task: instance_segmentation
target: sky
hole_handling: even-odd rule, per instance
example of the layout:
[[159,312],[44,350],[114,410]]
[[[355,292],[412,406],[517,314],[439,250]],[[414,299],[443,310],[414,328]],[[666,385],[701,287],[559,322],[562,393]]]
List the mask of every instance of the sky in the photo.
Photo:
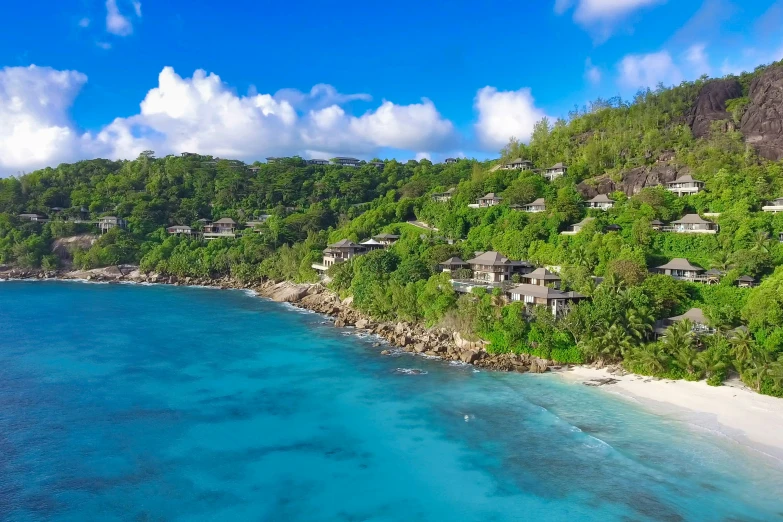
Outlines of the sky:
[[14,175],[57,164],[90,158],[133,159],[143,150],[154,150],[158,156],[186,151],[248,161],[297,154],[309,159],[342,156],[441,160],[446,157],[495,157],[512,136],[527,142],[535,122],[544,117],[555,119],[600,97],[631,97],[641,88],[739,72],[783,58],[783,0],[541,0],[468,2],[461,0],[374,2],[360,1],[220,2],[202,0],[39,0],[32,2],[9,2],[0,21],[0,176]]

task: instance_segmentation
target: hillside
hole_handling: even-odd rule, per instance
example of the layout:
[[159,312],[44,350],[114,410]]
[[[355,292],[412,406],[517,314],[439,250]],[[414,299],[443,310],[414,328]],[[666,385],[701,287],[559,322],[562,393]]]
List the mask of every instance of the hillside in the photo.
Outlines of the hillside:
[[[84,269],[123,263],[140,263],[142,270],[185,277],[230,277],[247,282],[263,279],[313,281],[320,276],[311,266],[320,263],[326,246],[342,239],[358,242],[384,231],[403,236],[394,244],[329,268],[330,286],[372,317],[436,324],[491,341],[490,351],[533,354],[563,362],[620,361],[635,372],[720,382],[733,370],[756,390],[781,395],[783,391],[783,247],[778,239],[783,231],[783,215],[761,209],[783,194],[783,65],[775,64],[738,77],[687,82],[670,89],[639,92],[632,101],[600,100],[562,120],[538,122],[529,145],[512,139],[496,161],[461,160],[447,164],[388,161],[356,167],[308,164],[299,157],[255,165],[191,154],[158,158],[150,151],[131,161],[90,160],[0,180],[0,264],[53,268],[64,260]],[[562,313],[512,300],[508,285],[485,285],[469,293],[457,293],[439,264],[450,257],[470,260],[479,252],[498,252],[497,256],[557,271],[561,291],[581,294]],[[55,240],[93,232],[100,216],[115,216],[124,221],[92,243]],[[222,218],[238,222],[241,228],[206,242],[199,237],[205,221]],[[714,278],[650,273],[679,257],[702,273],[713,269]],[[696,307],[706,316],[701,331],[689,319],[667,329],[666,319],[678,316]],[[679,198],[666,184],[687,175],[699,188]],[[167,234],[170,225],[192,226],[195,236]],[[545,177],[548,167],[564,163],[566,175]],[[524,206],[541,198],[546,203],[541,212],[526,212]],[[435,227],[437,232],[414,228],[404,222],[415,219]],[[590,208],[589,200],[600,195],[612,208]],[[478,198],[495,193],[492,206],[476,208]],[[39,213],[51,220],[27,221],[22,213]],[[704,222],[706,233],[690,233],[694,223]],[[738,285],[739,276],[751,278],[746,287]],[[430,197],[453,187],[449,197]]]

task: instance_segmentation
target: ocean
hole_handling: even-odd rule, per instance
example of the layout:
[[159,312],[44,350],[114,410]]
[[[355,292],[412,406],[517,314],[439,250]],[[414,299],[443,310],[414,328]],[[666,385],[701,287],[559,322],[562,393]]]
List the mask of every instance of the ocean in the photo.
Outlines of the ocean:
[[0,287],[0,519],[15,521],[202,521],[615,521],[766,521],[783,519],[783,471],[761,454],[678,419],[657,416],[626,399],[552,375],[503,374],[404,353],[381,357],[377,339],[357,336],[355,330],[334,328],[321,316],[231,290],[153,286],[42,282],[1,282]]

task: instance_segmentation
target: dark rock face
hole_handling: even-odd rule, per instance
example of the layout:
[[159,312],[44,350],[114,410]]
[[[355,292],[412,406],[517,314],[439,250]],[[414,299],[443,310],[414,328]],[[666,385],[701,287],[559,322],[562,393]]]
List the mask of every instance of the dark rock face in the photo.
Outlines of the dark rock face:
[[727,112],[725,106],[727,100],[742,97],[742,88],[737,79],[730,78],[710,81],[704,84],[688,116],[688,123],[692,130],[693,135],[697,138],[708,137],[712,122],[719,120],[730,120],[731,116]]
[[620,190],[629,196],[639,193],[644,188],[665,184],[691,172],[689,168],[670,163],[668,153],[664,153],[657,163],[651,166],[636,167],[622,173],[622,179],[618,184],[607,176],[594,179],[591,184],[583,182],[578,185],[578,189],[583,198],[589,199],[599,194],[606,194]]
[[762,157],[773,160],[783,159],[783,67],[778,66],[770,68],[751,82],[749,90],[750,104],[741,121],[740,129],[748,143],[754,146]]

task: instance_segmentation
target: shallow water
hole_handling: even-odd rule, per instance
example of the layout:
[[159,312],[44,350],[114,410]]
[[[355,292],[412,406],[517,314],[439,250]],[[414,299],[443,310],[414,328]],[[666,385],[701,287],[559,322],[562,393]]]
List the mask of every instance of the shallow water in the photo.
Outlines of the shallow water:
[[323,323],[324,318],[228,290],[65,283],[3,282],[0,288],[0,516],[4,520],[268,520],[425,521],[588,520],[773,520],[783,518],[783,474],[757,454],[715,434],[691,430],[680,421],[651,414],[621,398],[552,376],[500,374],[413,356],[382,357],[371,336],[363,339]]

